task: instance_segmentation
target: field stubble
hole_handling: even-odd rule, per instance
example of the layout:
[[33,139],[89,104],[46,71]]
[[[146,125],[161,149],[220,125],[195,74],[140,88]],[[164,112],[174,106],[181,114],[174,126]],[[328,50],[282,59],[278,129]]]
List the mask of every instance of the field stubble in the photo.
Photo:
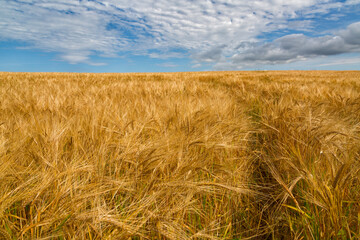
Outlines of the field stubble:
[[0,239],[67,239],[331,239],[360,239],[360,72],[309,72],[293,71],[289,72],[222,72],[151,74],[78,74],[56,73],[0,73]]

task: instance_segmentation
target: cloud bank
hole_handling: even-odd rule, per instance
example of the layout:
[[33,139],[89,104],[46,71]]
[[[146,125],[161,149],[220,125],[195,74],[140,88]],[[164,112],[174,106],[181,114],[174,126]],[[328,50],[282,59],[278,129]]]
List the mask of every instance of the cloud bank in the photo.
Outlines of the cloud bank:
[[[308,37],[303,34],[292,34],[277,39],[270,43],[262,44],[249,44],[247,48],[232,56],[230,65],[234,67],[239,66],[251,66],[259,64],[276,64],[287,63],[299,60],[321,56],[329,56],[347,53],[360,52],[360,22],[358,22],[350,25],[344,30],[339,31],[337,35],[330,35],[319,37]],[[221,69],[221,62],[219,66]]]
[[345,2],[326,0],[265,0],[245,1],[223,0],[186,0],[182,1],[168,0],[145,0],[141,1],[127,0],[88,1],[62,0],[1,0],[2,4],[0,11],[0,41],[16,40],[24,43],[28,47],[58,53],[58,59],[74,64],[82,63],[102,65],[91,60],[91,56],[112,57],[129,54],[148,56],[154,58],[192,57],[194,65],[212,64],[217,68],[241,68],[261,63],[271,64],[288,62],[315,56],[322,56],[353,52],[359,52],[359,35],[360,23],[353,23],[343,30],[319,37],[309,37],[302,34],[289,34],[266,43],[258,36],[282,30],[287,31],[297,30],[308,31],[312,29],[314,14],[328,14],[333,9],[345,8],[353,5],[360,4],[358,0],[349,0]]

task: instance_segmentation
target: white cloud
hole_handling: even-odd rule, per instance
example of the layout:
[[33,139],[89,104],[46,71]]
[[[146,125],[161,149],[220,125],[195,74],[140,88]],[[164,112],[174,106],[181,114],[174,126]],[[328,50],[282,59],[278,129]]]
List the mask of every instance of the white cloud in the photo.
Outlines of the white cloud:
[[[129,52],[136,55],[146,55],[156,58],[179,57],[191,55],[195,60],[194,65],[202,62],[224,64],[233,59],[240,46],[250,42],[258,42],[257,38],[261,33],[270,32],[281,29],[297,29],[303,31],[312,29],[312,21],[302,19],[315,13],[327,13],[333,8],[338,8],[345,4],[328,0],[258,0],[250,1],[218,0],[185,0],[181,1],[169,0],[144,0],[140,1],[126,0],[91,1],[59,0],[48,1],[44,0],[15,0],[6,2],[0,9],[0,40],[15,40],[27,43],[30,47],[48,51],[58,52],[61,59],[73,63],[85,63],[98,65],[90,61],[91,55],[110,56],[116,56],[120,52]],[[356,4],[357,0],[348,0],[346,4]],[[282,54],[275,49],[273,55]]]
[[360,58],[350,58],[348,59],[334,60],[330,62],[319,64],[319,66],[332,66],[345,65],[356,64],[360,64]]
[[82,53],[78,54],[74,53],[69,54],[71,53],[60,56],[63,57],[61,58],[73,64],[80,62],[84,62],[88,61],[89,58],[88,58],[86,53]]
[[159,66],[169,68],[174,68],[179,66],[180,65],[170,62],[166,62],[168,63],[157,64],[157,66]]
[[360,21],[349,25],[346,29],[340,31],[334,35],[329,35],[318,37],[309,37],[302,34],[293,34],[278,38],[272,42],[266,43],[248,43],[243,45],[244,47],[238,49],[236,53],[225,61],[219,61],[215,66],[216,69],[241,69],[245,67],[253,67],[257,65],[264,65],[285,64],[297,61],[326,56],[333,56],[348,53],[360,53]]
[[344,39],[347,44],[353,45],[359,47],[360,47],[360,22],[356,22],[358,23],[354,23],[348,26],[346,30],[344,30],[340,31],[340,36]]
[[360,0],[347,0],[346,3],[346,5],[353,5],[360,4]]

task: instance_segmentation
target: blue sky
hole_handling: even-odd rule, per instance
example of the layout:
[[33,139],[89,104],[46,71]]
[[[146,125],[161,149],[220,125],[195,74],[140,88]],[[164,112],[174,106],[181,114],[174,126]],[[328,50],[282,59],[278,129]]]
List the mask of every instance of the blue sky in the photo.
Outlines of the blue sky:
[[311,70],[360,70],[360,0],[333,1],[329,0],[264,0],[260,1],[228,0],[144,0],[140,1],[128,0],[107,0],[103,1],[91,0],[0,0],[0,71],[59,72],[161,72],[223,70],[286,70],[290,69]]

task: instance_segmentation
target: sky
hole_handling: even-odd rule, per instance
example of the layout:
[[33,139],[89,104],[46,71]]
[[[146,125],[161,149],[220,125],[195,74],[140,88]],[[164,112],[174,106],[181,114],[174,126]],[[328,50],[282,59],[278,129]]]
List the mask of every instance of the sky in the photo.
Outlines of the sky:
[[0,71],[31,72],[170,72],[193,71],[254,70],[360,70],[360,0],[345,0],[341,1],[323,0],[183,0],[103,0],[0,0]]

